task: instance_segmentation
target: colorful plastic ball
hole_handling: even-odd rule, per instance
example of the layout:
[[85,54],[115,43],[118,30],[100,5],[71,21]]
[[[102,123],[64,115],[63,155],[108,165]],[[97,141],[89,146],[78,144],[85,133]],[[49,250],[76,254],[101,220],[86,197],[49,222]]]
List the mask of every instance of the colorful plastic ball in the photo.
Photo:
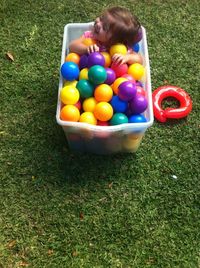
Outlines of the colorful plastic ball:
[[79,76],[79,80],[84,79],[88,80],[88,68],[83,68],[80,72]]
[[91,38],[86,38],[83,40],[83,44],[87,45],[85,46],[90,46],[96,44],[95,40]]
[[129,101],[135,97],[136,93],[136,87],[134,83],[133,85],[133,83],[129,81],[126,81],[122,83],[119,86],[118,95],[120,99],[125,101]]
[[137,51],[138,53],[140,48],[139,44],[140,43],[135,43],[132,47],[133,51],[137,53]]
[[73,105],[66,105],[61,109],[60,114],[61,121],[62,120],[67,121],[72,121],[77,122],[79,120],[80,114],[79,109]]
[[132,77],[133,76],[129,74],[125,74],[121,76],[123,77],[132,82],[132,83],[136,83],[136,80]]
[[90,53],[88,57],[88,68],[89,68],[95,65],[105,66],[105,60],[103,55],[99,52],[92,52],[94,53]]
[[100,84],[102,85],[98,85],[95,89],[94,92],[94,96],[97,102],[109,102],[112,98],[113,94],[113,90],[112,89],[109,85],[105,84]]
[[114,112],[119,113],[123,113],[127,110],[128,106],[128,102],[124,101],[119,98],[120,97],[116,95],[114,96],[113,97],[110,103],[112,105]]
[[146,92],[143,87],[139,86],[136,86],[137,94],[141,94],[140,95],[146,96]]
[[79,91],[81,98],[88,98],[92,96],[94,91],[94,86],[90,81],[85,79],[80,79],[82,80],[79,80],[76,86],[76,87]]
[[126,64],[117,64],[113,62],[111,66],[111,69],[113,69],[116,75],[116,77],[120,77],[127,73],[128,69],[128,65]]
[[109,53],[107,52],[103,52],[105,51],[101,52],[101,53],[104,57],[105,61],[105,67],[110,67],[112,59],[111,61],[111,57]]
[[111,46],[110,50],[109,51],[109,52],[111,56],[111,57],[115,54],[120,53],[118,54],[126,55],[127,53],[127,48],[124,44],[118,43],[116,44]]
[[128,123],[128,118],[125,114],[121,113],[115,113],[111,119],[110,122],[111,125],[116,125]]
[[80,61],[80,55],[79,55],[76,53],[70,53],[66,56],[65,61],[68,62],[73,62],[77,64],[78,65]]
[[116,79],[112,85],[112,88],[115,94],[118,94],[119,85],[123,82],[126,81],[128,81],[126,78],[120,77]]
[[103,121],[107,121],[111,119],[113,115],[113,109],[111,105],[109,103],[105,102],[100,102],[95,106],[94,113],[95,116],[98,120]]
[[135,114],[137,115],[131,115],[128,119],[130,124],[131,123],[142,123],[147,122],[147,121],[144,115],[140,114]]
[[78,81],[76,80],[72,80],[74,81],[66,81],[64,82],[64,86],[71,86],[76,87],[76,85]]
[[137,43],[141,41],[143,37],[142,28],[140,27],[137,34],[136,35],[133,41],[133,43]]
[[88,72],[88,76],[90,81],[95,84],[99,84],[104,83],[107,78],[107,74],[105,68],[102,66],[99,65],[95,65],[91,67]]
[[78,102],[80,95],[78,89],[77,89],[73,86],[66,86],[62,88],[60,92],[60,101],[61,99],[62,103],[67,104],[74,104]]
[[71,81],[76,80],[79,76],[79,68],[77,64],[73,62],[64,62],[66,63],[62,64],[61,69],[61,73],[64,79]]
[[85,99],[83,102],[82,106],[84,111],[91,112],[93,112],[95,107],[97,103],[97,102],[94,97],[90,97],[90,98]]
[[113,69],[109,68],[106,68],[107,78],[105,81],[106,84],[111,85],[116,79],[116,75]]
[[96,125],[97,123],[97,121],[93,113],[91,112],[84,112],[80,115],[79,122],[87,123],[89,124]]
[[143,113],[146,109],[148,105],[147,99],[142,95],[138,94],[136,94],[136,96],[129,102],[129,106],[131,110],[132,114],[138,114]]
[[73,105],[76,106],[79,110],[80,111],[82,107],[82,104],[80,100],[78,102]]
[[139,63],[133,63],[135,64],[131,64],[128,69],[128,74],[132,75],[135,80],[139,80],[143,77],[144,73],[144,69],[145,70],[143,66]]
[[108,126],[109,125],[108,121],[99,121],[98,119],[97,124],[97,125],[102,126]]
[[79,66],[80,70],[84,69],[82,68],[87,68],[88,64],[88,56],[85,54],[80,57]]

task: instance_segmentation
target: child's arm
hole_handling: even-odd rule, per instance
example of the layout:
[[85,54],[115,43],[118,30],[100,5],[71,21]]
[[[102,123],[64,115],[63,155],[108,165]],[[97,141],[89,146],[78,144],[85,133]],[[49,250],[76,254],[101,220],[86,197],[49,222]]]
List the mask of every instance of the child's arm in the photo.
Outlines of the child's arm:
[[142,64],[143,62],[142,56],[141,55],[137,53],[132,51],[133,52],[129,52],[125,55],[119,54],[114,54],[114,56],[112,58],[113,62],[115,62],[117,64],[122,64],[126,63],[130,65],[131,64],[135,63],[139,63]]
[[88,53],[93,53],[91,52],[99,51],[99,47],[95,44],[88,46],[83,43],[83,42],[85,38],[83,37],[81,37],[72,41],[71,42],[69,45],[69,52],[73,52],[78,54],[81,55]]

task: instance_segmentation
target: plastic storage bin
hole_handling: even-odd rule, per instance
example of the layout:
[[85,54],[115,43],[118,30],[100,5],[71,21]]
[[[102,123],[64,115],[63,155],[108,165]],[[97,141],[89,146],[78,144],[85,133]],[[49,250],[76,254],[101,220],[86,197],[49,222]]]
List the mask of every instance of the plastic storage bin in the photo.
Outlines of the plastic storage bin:
[[[144,88],[147,92],[148,106],[144,114],[147,120],[145,123],[130,123],[113,126],[98,126],[90,125],[85,123],[64,121],[60,119],[61,102],[59,97],[64,81],[60,74],[56,118],[58,124],[62,126],[68,142],[70,149],[82,152],[89,152],[97,154],[108,154],[120,152],[135,152],[138,148],[146,130],[153,124],[153,114],[152,99],[151,84],[149,60],[145,28],[142,26],[143,37],[139,44],[140,46],[140,52],[143,56],[145,69],[145,74],[143,81]],[[88,23],[73,23],[67,24],[64,28],[61,62],[61,66],[65,61],[65,57],[68,52],[68,44],[74,39],[81,36],[83,32],[89,29],[93,25],[93,21]]]

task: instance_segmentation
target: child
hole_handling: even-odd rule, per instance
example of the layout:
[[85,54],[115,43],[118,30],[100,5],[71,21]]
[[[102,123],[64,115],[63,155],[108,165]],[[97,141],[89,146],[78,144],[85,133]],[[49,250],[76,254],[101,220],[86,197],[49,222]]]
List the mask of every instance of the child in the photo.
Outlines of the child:
[[[104,11],[102,15],[95,20],[94,25],[91,31],[85,32],[81,37],[77,39],[72,41],[69,45],[69,51],[74,52],[80,55],[87,53],[91,53],[97,51],[108,51],[111,46],[117,43],[122,43],[128,47],[128,52],[126,55],[118,54],[113,55],[112,60],[114,62],[117,64],[125,64],[123,63],[131,64],[137,62],[142,64],[142,58],[130,48],[134,43],[134,41],[137,37],[139,30],[141,30],[139,21],[135,16],[130,13],[127,9],[120,7],[111,7]],[[84,38],[92,38],[95,42],[95,44],[89,45],[84,44]]]

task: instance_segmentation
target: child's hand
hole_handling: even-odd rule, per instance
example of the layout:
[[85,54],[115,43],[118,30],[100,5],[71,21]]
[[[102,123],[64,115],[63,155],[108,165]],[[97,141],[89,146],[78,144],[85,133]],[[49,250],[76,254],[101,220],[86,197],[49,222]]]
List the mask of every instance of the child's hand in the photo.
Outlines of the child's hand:
[[88,54],[95,52],[99,52],[99,47],[95,44],[91,44],[93,45],[88,46],[87,51]]
[[128,63],[129,59],[129,54],[124,55],[120,54],[116,53],[118,54],[114,54],[112,58],[112,60],[115,64],[119,64],[119,65],[123,64]]

